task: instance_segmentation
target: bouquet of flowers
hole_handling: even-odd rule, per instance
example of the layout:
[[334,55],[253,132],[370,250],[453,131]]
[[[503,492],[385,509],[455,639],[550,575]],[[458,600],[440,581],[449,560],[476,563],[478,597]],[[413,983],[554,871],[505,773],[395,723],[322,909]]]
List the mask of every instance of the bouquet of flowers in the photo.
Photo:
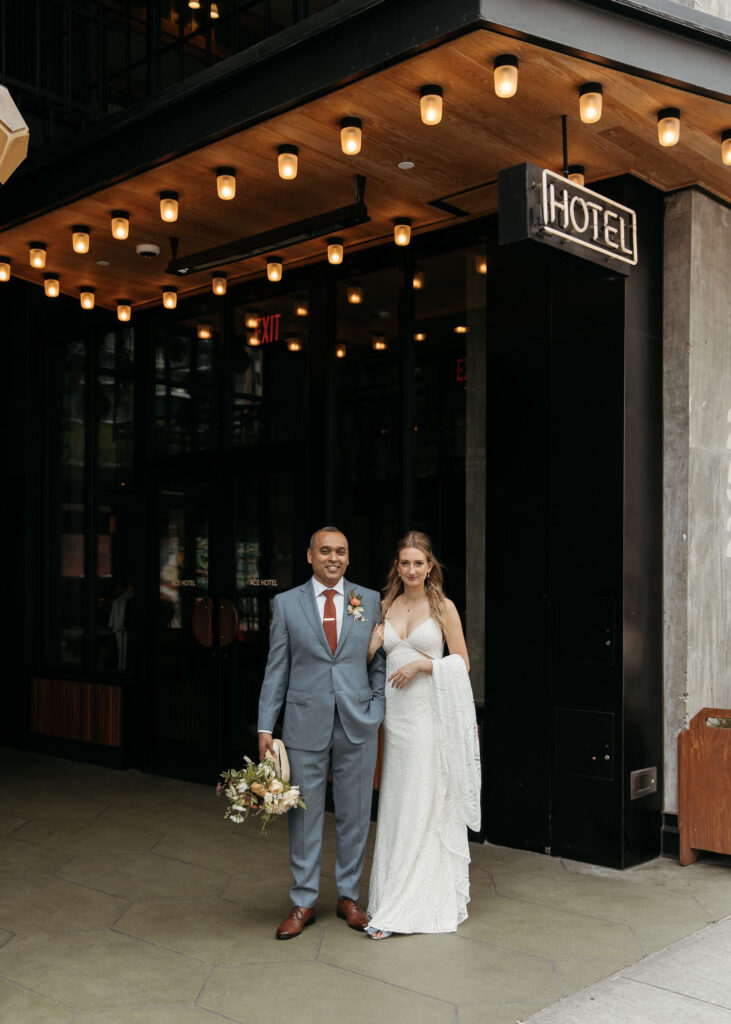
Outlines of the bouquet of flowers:
[[271,820],[295,807],[307,809],[298,787],[279,777],[276,772],[274,759],[266,758],[257,764],[245,755],[243,769],[231,769],[221,774],[222,782],[217,785],[217,795],[224,794],[228,801],[228,806],[223,817],[237,824],[244,822],[250,814],[262,817],[262,835]]

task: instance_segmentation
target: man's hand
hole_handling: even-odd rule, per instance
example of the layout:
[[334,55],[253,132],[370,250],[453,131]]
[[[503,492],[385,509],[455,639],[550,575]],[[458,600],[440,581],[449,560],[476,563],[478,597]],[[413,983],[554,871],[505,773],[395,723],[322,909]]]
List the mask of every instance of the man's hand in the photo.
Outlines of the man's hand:
[[259,760],[262,761],[273,748],[273,736],[271,733],[259,732]]

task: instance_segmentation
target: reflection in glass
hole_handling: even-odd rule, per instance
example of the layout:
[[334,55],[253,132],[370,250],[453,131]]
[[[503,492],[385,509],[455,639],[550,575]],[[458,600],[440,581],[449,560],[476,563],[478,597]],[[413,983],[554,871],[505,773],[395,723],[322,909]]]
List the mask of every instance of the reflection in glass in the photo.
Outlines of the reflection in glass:
[[218,396],[218,354],[220,346],[220,315],[210,318],[210,337],[202,338],[198,337],[198,320],[159,321],[155,333],[155,447],[157,454],[174,454],[192,451],[211,450],[219,445],[220,423]]
[[294,441],[306,434],[306,393],[309,335],[307,318],[301,315],[302,308],[307,309],[307,300],[284,293],[257,303],[256,310],[241,305],[234,310],[234,334],[231,344],[231,373],[233,410],[231,443],[235,446],[243,446]]

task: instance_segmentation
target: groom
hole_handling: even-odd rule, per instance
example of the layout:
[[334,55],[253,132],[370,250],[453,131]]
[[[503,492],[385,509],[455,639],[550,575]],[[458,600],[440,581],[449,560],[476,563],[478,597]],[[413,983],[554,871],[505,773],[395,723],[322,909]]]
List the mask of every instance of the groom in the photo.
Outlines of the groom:
[[335,527],[327,525],[313,534],[307,554],[314,576],[304,584],[275,597],[267,664],[259,702],[259,759],[271,748],[273,728],[283,704],[285,709],[282,737],[289,756],[292,783],[299,786],[308,808],[289,811],[290,864],[293,880],[290,895],[294,906],[275,934],[278,939],[291,939],[315,921],[315,904],[318,896],[327,779],[331,771],[337,845],[335,876],[337,887],[337,914],[355,929],[364,930],[370,918],[357,900],[369,826],[378,730],[384,715],[385,659],[381,650],[367,663],[369,640],[374,624],[382,621],[378,592],[357,587],[344,578],[349,556],[347,538]]

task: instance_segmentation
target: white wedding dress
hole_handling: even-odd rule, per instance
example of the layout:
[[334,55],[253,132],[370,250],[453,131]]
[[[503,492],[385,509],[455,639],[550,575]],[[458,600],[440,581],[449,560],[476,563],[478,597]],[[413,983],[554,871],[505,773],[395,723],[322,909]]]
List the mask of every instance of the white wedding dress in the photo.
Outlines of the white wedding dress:
[[[384,628],[384,647],[387,657],[387,678],[402,665],[426,656],[434,660],[433,673],[417,673],[402,689],[386,684],[386,710],[383,728],[383,761],[380,785],[376,842],[369,889],[370,931],[409,933],[453,932],[466,917],[469,898],[469,851],[466,822],[479,829],[479,752],[472,694],[463,660],[457,656],[443,659],[444,639],[435,619],[427,619],[402,640],[387,619]],[[464,783],[464,791],[470,791],[470,809],[455,794]],[[456,769],[464,777],[456,781],[450,776]],[[450,662],[451,672],[441,672]]]

